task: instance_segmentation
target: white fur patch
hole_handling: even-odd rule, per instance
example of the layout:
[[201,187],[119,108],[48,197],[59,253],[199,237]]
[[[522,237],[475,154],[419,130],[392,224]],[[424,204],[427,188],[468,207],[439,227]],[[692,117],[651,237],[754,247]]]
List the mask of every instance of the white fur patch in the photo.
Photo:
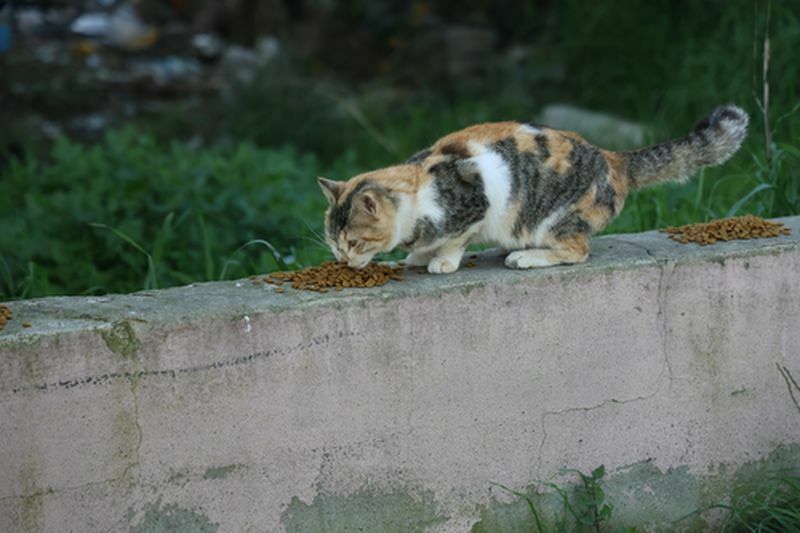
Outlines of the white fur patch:
[[444,216],[444,211],[436,202],[436,195],[432,185],[428,184],[417,191],[417,195],[411,196],[401,195],[395,219],[395,225],[394,240],[391,244],[392,249],[402,242],[410,238],[418,219],[427,216],[435,223],[439,222]]
[[489,202],[489,206],[481,226],[480,235],[481,239],[501,242],[507,239],[504,223],[504,218],[507,212],[511,188],[511,177],[509,168],[500,154],[489,149],[471,159],[477,166],[484,185],[484,192]]
[[400,195],[394,223],[394,233],[390,248],[394,248],[407,238],[409,233],[413,230],[414,218],[414,208],[413,201],[405,195]]
[[522,132],[535,135],[541,133],[541,130],[537,128],[527,124],[523,124],[519,128]]
[[436,193],[432,183],[430,183],[419,189],[416,196],[417,205],[415,214],[417,218],[427,216],[435,223],[441,221],[444,216],[444,211],[440,205],[436,202]]
[[521,269],[547,267],[556,264],[547,258],[548,251],[544,250],[522,250],[513,252],[506,257],[505,264],[510,268]]

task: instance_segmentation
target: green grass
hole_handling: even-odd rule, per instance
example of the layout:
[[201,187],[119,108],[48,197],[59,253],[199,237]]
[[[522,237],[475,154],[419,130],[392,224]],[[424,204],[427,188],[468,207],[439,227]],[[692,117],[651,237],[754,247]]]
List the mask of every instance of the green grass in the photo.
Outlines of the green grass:
[[0,264],[0,297],[21,298],[59,294],[85,294],[123,292],[229,278],[318,260],[324,249],[311,241],[325,203],[315,183],[319,165],[313,156],[298,154],[290,148],[260,149],[246,142],[230,148],[193,151],[180,144],[160,145],[150,136],[128,129],[108,134],[104,141],[89,148],[62,138],[53,147],[49,161],[14,162],[1,172],[6,194],[0,198],[0,249],[14,251],[3,255]]
[[[455,84],[432,83],[409,90],[382,79],[356,85],[334,80],[310,79],[297,64],[284,63],[237,87],[230,96],[214,101],[185,101],[156,116],[147,116],[89,146],[62,138],[46,149],[30,146],[26,158],[0,165],[0,228],[0,299],[129,291],[235,277],[282,268],[303,266],[330,257],[320,242],[324,201],[315,183],[318,175],[344,180],[360,172],[401,161],[448,132],[477,122],[512,119],[535,121],[541,107],[550,102],[569,102],[641,122],[649,126],[654,141],[685,135],[697,120],[721,102],[736,102],[751,114],[751,131],[739,154],[723,166],[704,170],[691,182],[635,192],[608,232],[633,232],[747,213],[770,217],[800,214],[800,70],[795,51],[800,49],[800,3],[775,2],[767,25],[767,2],[659,1],[648,3],[620,0],[594,5],[588,18],[584,3],[572,0],[550,9],[546,25],[535,8],[523,11],[515,22],[532,30],[533,52],[517,62],[500,58],[488,66],[486,78]],[[768,33],[770,42],[768,121],[758,103],[764,101],[762,49]],[[541,67],[563,65],[567,75],[559,82],[540,76]]]
[[800,531],[800,476],[795,469],[772,471],[748,481],[738,483],[731,487],[731,498],[729,503],[719,503],[697,510],[676,522],[676,526],[682,524],[686,519],[708,511],[716,510],[725,513],[719,529],[722,533],[783,533],[793,531]]
[[[745,481],[733,483],[730,488],[730,502],[719,503],[698,509],[674,522],[673,526],[679,531],[688,526],[688,519],[712,511],[723,511],[718,530],[724,533],[782,533],[800,530],[800,478],[796,469],[769,471]],[[559,474],[573,474],[577,479],[577,483],[557,483],[546,481],[536,483],[537,492],[533,495],[511,489],[502,485],[497,486],[524,501],[530,514],[529,521],[530,530],[539,533],[577,531],[596,532],[637,530],[617,523],[614,519],[614,502],[608,500],[602,487],[606,469],[601,465],[588,475],[573,469],[565,469]],[[552,495],[559,503],[559,512],[554,513],[543,505],[543,497]]]
[[800,476],[779,471],[766,479],[737,488],[738,496],[728,505],[717,506],[728,511],[727,517],[722,527],[722,532],[739,533],[750,532],[779,533],[791,531],[800,531]]

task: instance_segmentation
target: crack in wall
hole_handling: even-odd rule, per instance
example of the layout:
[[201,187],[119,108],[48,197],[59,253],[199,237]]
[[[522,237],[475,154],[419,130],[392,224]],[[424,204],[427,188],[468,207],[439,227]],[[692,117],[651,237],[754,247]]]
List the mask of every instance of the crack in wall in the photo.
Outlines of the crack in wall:
[[665,258],[661,259],[655,256],[649,248],[645,245],[619,238],[620,241],[640,249],[644,251],[654,262],[658,266],[660,271],[657,290],[656,305],[657,303],[657,314],[660,331],[661,343],[663,357],[665,368],[669,377],[671,387],[674,377],[672,366],[669,358],[667,346],[669,329],[668,331],[667,318],[665,311],[667,300],[667,293],[672,275],[677,264],[676,261]]
[[797,399],[794,393],[795,388],[800,393],[800,386],[794,378],[789,370],[786,366],[783,366],[776,362],[778,370],[786,383],[789,394],[792,401],[797,408],[800,413],[800,404]]
[[542,462],[542,457],[547,438],[547,431],[546,420],[548,416],[556,417],[575,412],[590,412],[604,407],[609,404],[618,405],[623,405],[635,402],[648,400],[654,397],[661,392],[661,385],[662,381],[659,376],[655,390],[649,394],[621,400],[614,398],[604,400],[600,403],[592,406],[570,407],[555,411],[547,411],[542,414],[541,418],[542,438],[540,442],[538,450],[537,465],[538,475],[541,476]]
[[674,377],[673,371],[668,352],[668,340],[669,336],[668,319],[665,311],[667,300],[667,293],[669,285],[675,266],[675,262],[667,260],[663,262],[657,260],[660,268],[660,273],[657,292],[658,323],[660,328],[661,344],[664,363],[671,387]]
[[47,391],[53,389],[68,389],[83,385],[102,385],[110,381],[138,379],[156,376],[166,376],[174,378],[178,375],[200,372],[204,372],[250,364],[255,361],[262,360],[277,356],[286,356],[318,346],[324,346],[333,341],[345,338],[361,336],[361,333],[353,331],[340,331],[334,334],[325,334],[285,348],[276,348],[202,365],[169,369],[153,370],[123,371],[72,379],[41,383],[37,385],[22,386],[10,389],[12,394],[17,394],[32,391]]
[[137,469],[137,475],[141,465],[141,447],[143,440],[143,431],[140,423],[139,410],[139,403],[137,387],[140,379],[138,375],[134,374],[129,380],[133,402],[133,419],[137,434],[137,439],[134,456],[135,460],[126,467],[121,477],[124,479],[128,478],[132,470]]
[[651,399],[661,392],[664,375],[667,374],[669,387],[671,388],[674,376],[667,349],[669,333],[666,311],[667,294],[671,277],[677,263],[668,259],[659,259],[647,247],[642,244],[620,239],[622,242],[643,250],[653,261],[659,269],[659,275],[656,298],[657,316],[663,361],[662,368],[654,383],[656,389],[650,394],[622,400],[614,398],[604,400],[599,404],[587,407],[571,407],[556,411],[545,411],[541,417],[541,425],[542,437],[538,449],[537,465],[538,475],[542,475],[543,454],[548,436],[547,431],[547,417],[557,417],[573,412],[590,412],[610,404],[624,405],[629,403]]

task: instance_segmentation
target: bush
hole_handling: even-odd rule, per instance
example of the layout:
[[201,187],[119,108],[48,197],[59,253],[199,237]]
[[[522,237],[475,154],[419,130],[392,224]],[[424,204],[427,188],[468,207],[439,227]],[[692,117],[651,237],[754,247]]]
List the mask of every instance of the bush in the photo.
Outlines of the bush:
[[[324,251],[308,244],[312,228],[320,228],[325,201],[317,187],[318,164],[313,156],[297,154],[292,148],[260,149],[246,142],[235,147],[194,151],[181,144],[159,145],[151,136],[129,129],[109,133],[102,142],[88,148],[63,138],[55,143],[47,163],[30,158],[24,162],[13,161],[0,172],[5,194],[0,199],[0,249],[10,251],[0,256],[0,299],[49,295],[124,292],[206,280],[237,277],[283,266],[284,259],[288,263],[317,260]],[[274,245],[278,255],[266,245]]]

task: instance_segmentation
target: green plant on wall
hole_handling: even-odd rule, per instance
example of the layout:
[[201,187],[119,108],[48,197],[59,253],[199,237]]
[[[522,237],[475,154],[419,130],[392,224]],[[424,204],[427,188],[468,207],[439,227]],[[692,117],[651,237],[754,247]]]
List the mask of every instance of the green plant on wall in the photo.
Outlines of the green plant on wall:
[[552,526],[547,526],[544,511],[531,496],[525,493],[513,490],[503,485],[497,484],[502,489],[524,500],[527,505],[532,517],[534,529],[537,533],[544,533],[553,531],[564,532],[572,531],[587,532],[597,532],[608,531],[614,507],[606,499],[605,493],[599,483],[605,475],[605,467],[601,465],[587,475],[577,469],[565,469],[560,474],[574,474],[581,482],[574,486],[568,486],[549,481],[537,481],[536,485],[557,495],[561,505],[560,515],[556,517]]
[[795,469],[775,471],[735,485],[732,489],[731,503],[718,503],[699,509],[676,521],[676,526],[697,515],[713,510],[721,510],[725,512],[725,518],[718,530],[724,533],[780,533],[800,531],[800,478]]
[[[782,533],[800,531],[800,475],[795,468],[760,472],[732,484],[729,492],[730,501],[726,503],[716,503],[697,509],[673,522],[674,529],[681,530],[690,527],[691,519],[715,510],[725,513],[716,529],[724,533]],[[575,484],[538,481],[534,483],[534,495],[512,489],[500,484],[495,485],[524,501],[530,514],[528,526],[530,531],[537,533],[570,532],[632,532],[637,530],[612,522],[614,506],[607,498],[601,484],[606,473],[603,464],[587,475],[575,469],[564,469],[557,475],[571,474],[578,478]],[[555,516],[551,507],[543,504],[546,496],[555,496],[559,504]]]

